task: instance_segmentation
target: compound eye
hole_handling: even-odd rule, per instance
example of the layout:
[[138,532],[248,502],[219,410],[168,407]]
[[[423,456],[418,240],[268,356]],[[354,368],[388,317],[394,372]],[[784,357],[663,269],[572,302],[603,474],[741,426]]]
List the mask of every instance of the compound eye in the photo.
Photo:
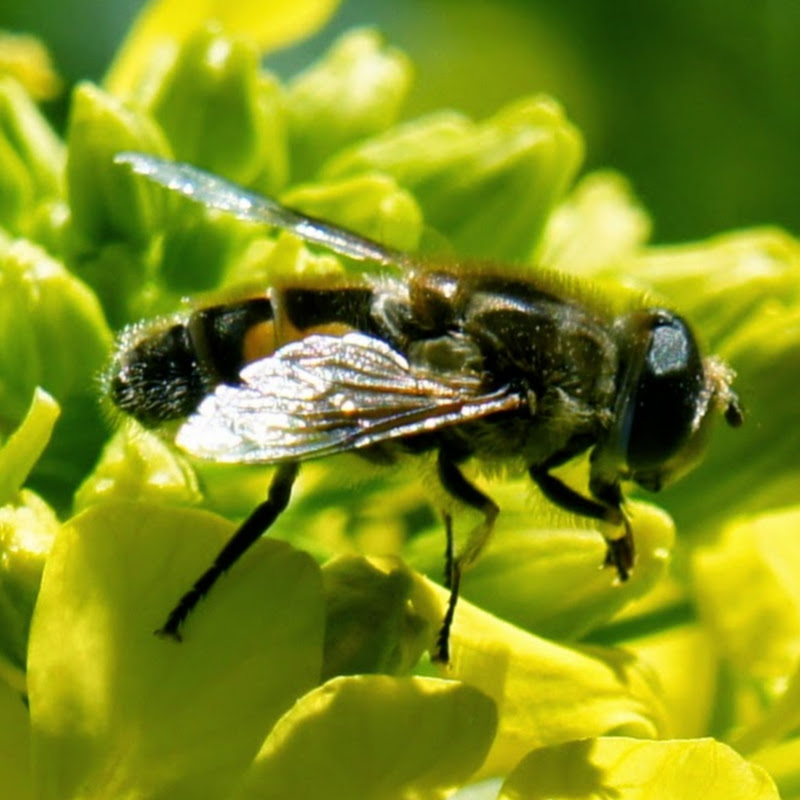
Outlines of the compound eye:
[[638,319],[634,335],[638,345],[629,367],[632,380],[628,385],[631,395],[627,399],[627,464],[635,478],[638,472],[645,482],[657,487],[661,483],[660,476],[693,436],[705,401],[703,365],[695,339],[687,324],[676,314],[660,309],[648,310]]

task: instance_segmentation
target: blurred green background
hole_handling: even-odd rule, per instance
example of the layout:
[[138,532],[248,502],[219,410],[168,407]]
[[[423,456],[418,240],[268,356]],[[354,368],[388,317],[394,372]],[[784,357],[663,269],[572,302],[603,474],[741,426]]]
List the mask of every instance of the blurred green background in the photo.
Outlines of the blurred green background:
[[[558,98],[585,134],[588,146],[587,168],[612,166],[627,174],[655,221],[654,239],[662,242],[703,237],[727,228],[776,223],[800,233],[797,189],[800,173],[800,0],[518,0],[345,0],[331,23],[322,33],[297,48],[271,55],[266,63],[284,76],[302,67],[343,30],[356,25],[374,25],[411,56],[417,68],[417,79],[407,110],[408,116],[447,105],[481,116],[492,113],[500,104],[525,93],[546,92]],[[82,77],[99,78],[141,3],[131,0],[0,0],[0,27],[36,33],[48,42],[60,73],[70,82]],[[66,100],[50,104],[49,112],[58,125],[63,124]]]

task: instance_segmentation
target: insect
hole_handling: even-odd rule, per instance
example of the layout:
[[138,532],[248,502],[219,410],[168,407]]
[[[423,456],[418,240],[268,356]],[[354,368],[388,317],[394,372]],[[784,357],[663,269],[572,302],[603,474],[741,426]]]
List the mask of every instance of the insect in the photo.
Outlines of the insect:
[[[391,461],[404,453],[435,452],[437,475],[446,494],[483,515],[461,550],[454,552],[451,514],[444,514],[447,541],[445,579],[451,593],[433,657],[445,663],[462,573],[484,550],[500,508],[464,475],[461,467],[470,459],[523,469],[551,502],[571,512],[608,523],[606,563],[625,581],[634,563],[633,533],[625,513],[621,481],[631,480],[653,492],[691,467],[700,455],[710,419],[719,411],[733,427],[744,418],[731,384],[733,373],[716,357],[702,357],[688,323],[673,311],[644,305],[614,312],[588,300],[578,284],[544,270],[525,273],[486,264],[430,264],[318,219],[312,218],[191,167],[139,154],[122,154],[116,159],[147,178],[207,206],[287,231],[348,258],[373,262],[379,269],[360,280],[324,281],[270,288],[258,297],[207,307],[154,326],[136,326],[123,333],[107,381],[110,397],[119,409],[151,428],[182,419],[175,443],[193,456],[223,462],[277,464],[267,495],[170,613],[159,633],[177,638],[188,615],[222,575],[286,508],[301,461],[353,450],[375,461]],[[551,473],[553,469],[589,450],[589,492],[582,494]]]

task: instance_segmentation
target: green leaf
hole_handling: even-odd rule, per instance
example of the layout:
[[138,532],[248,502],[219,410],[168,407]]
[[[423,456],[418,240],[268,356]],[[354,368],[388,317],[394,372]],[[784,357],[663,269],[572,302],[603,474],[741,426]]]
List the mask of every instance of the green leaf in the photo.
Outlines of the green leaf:
[[172,510],[140,504],[113,503],[94,507],[63,527],[47,563],[32,628],[29,655],[29,690],[38,798],[126,796],[216,798],[224,795],[233,778],[249,763],[267,732],[293,702],[318,682],[322,656],[323,610],[319,570],[310,558],[282,543],[265,539],[256,543],[223,578],[185,624],[182,644],[153,636],[153,631],[211,560],[232,531],[232,524],[204,512]]
[[529,259],[552,209],[572,179],[582,156],[583,146],[579,133],[565,118],[559,106],[547,97],[519,100],[486,121],[476,124],[454,113],[440,113],[401,125],[339,154],[328,163],[321,174],[326,178],[339,178],[365,171],[384,171],[414,193],[421,206],[426,222],[447,237],[461,255],[516,261]]
[[780,800],[776,788],[764,770],[747,762],[728,746],[710,739],[659,741],[645,741],[623,738],[603,738],[592,741],[574,742],[533,752],[526,756],[505,782],[498,800],[606,800],[613,797],[617,800]]
[[425,678],[393,678],[382,676],[335,678],[302,698],[276,725],[233,797],[237,800],[283,800],[288,797],[319,798],[355,798],[362,800],[398,800],[420,798],[443,798],[478,768],[490,744],[495,724],[494,704],[480,692],[456,682]]
[[292,170],[294,180],[304,180],[315,174],[324,161],[342,147],[389,128],[397,118],[411,81],[411,66],[405,55],[396,49],[384,46],[379,35],[371,30],[359,30],[346,33],[320,61],[295,77],[288,85],[287,106],[290,126]]

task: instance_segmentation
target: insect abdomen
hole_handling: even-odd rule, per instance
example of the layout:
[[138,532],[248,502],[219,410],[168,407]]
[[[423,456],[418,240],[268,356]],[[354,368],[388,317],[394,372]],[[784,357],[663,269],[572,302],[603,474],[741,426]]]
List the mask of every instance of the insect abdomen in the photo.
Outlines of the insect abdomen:
[[265,296],[233,304],[219,305],[193,312],[187,319],[164,326],[163,321],[147,328],[135,326],[122,335],[114,361],[107,375],[108,393],[114,405],[146,426],[155,427],[170,420],[186,417],[195,410],[203,398],[221,382],[238,382],[239,371],[246,361],[242,346],[248,331],[273,318],[272,304]]
[[282,345],[314,332],[336,329],[336,333],[369,325],[373,291],[368,288],[347,287],[334,289],[296,288],[273,291],[273,297],[262,296],[233,303],[216,305],[194,311],[188,317],[165,326],[163,321],[147,327],[135,326],[122,335],[115,359],[107,377],[108,393],[114,405],[148,427],[155,427],[169,421],[184,418],[195,411],[202,399],[222,383],[237,385],[241,369],[248,363],[270,355]]

